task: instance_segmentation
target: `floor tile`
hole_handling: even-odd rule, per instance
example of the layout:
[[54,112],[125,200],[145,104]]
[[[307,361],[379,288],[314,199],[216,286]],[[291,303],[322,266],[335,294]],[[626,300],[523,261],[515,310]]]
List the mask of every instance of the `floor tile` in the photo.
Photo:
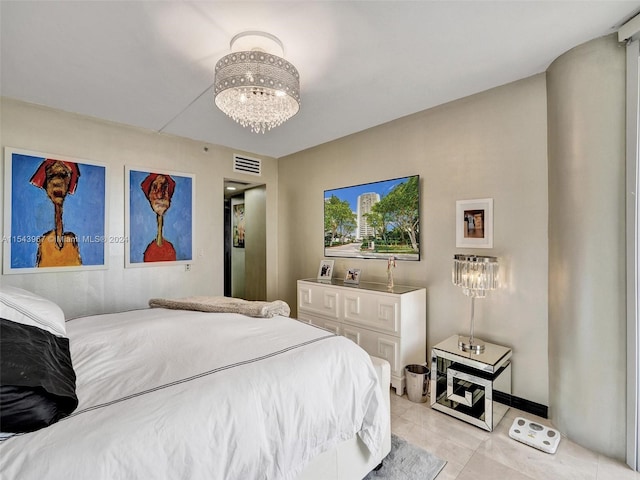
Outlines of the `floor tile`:
[[629,466],[622,462],[608,458],[600,454],[598,458],[597,476],[597,480],[640,480],[640,473],[632,470]]
[[519,480],[534,480],[524,472],[519,471],[506,466],[501,463],[483,455],[475,453],[467,463],[461,472],[456,478],[456,480],[494,480],[498,479]]
[[545,480],[552,478],[560,478],[568,480],[596,480],[598,456],[591,452],[564,438],[561,441],[556,454],[549,454],[516,441],[508,436],[508,430],[511,425],[500,424],[491,437],[478,448],[477,452],[517,471],[525,472],[534,479]]
[[548,420],[511,408],[493,432],[488,432],[442,412],[432,409],[429,402],[419,403],[409,401],[406,395],[398,396],[392,390],[391,401],[391,421],[393,433],[447,461],[437,480],[547,480],[551,479],[574,480],[640,480],[640,473],[635,472],[623,463],[595,453],[563,437],[555,454],[549,454],[523,444],[509,437],[508,433],[514,419],[519,416],[547,426],[553,426]]
[[408,431],[404,438],[411,443],[415,444],[448,462],[450,461],[465,464],[473,453],[473,449],[467,447],[455,441],[456,439],[435,432],[431,430],[415,424],[414,427]]
[[457,480],[460,473],[464,467],[464,465],[456,463],[457,462],[449,461],[445,466],[441,472],[437,475],[437,480]]

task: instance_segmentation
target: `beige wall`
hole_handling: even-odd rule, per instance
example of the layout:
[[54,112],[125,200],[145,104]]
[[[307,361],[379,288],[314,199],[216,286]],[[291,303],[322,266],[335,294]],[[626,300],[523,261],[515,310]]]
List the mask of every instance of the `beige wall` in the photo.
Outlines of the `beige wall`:
[[[456,253],[496,254],[501,260],[504,283],[501,289],[476,302],[476,335],[480,338],[513,347],[513,394],[548,406],[547,315],[548,289],[546,87],[542,74],[400,119],[279,160],[280,295],[292,306],[296,305],[296,279],[316,276],[319,263],[323,256],[323,190],[413,174],[421,175],[421,260],[417,262],[400,262],[395,271],[396,283],[427,287],[427,349],[453,334],[468,332],[470,300],[451,284],[452,257]],[[455,200],[493,197],[495,224],[493,249],[456,249],[455,244]],[[386,261],[337,259],[334,276],[342,277],[347,267],[361,267],[363,281],[386,281]]]
[[266,300],[266,294],[266,188],[262,186],[249,189],[245,191],[246,241],[245,273],[246,285],[244,298],[251,300]]
[[626,324],[625,241],[625,53],[613,35],[580,45],[556,59],[547,72],[549,112],[549,298],[549,358],[553,366],[550,370],[550,418],[561,431],[580,444],[613,457],[624,459],[625,447]]
[[[108,250],[108,269],[78,272],[1,275],[0,282],[32,290],[59,303],[68,317],[101,312],[109,312],[145,306],[150,297],[166,296],[171,297],[204,294],[223,295],[223,246],[224,228],[223,181],[225,177],[256,183],[256,176],[232,172],[232,149],[209,145],[206,153],[203,143],[111,123],[2,98],[0,126],[1,145],[79,158],[104,164],[108,167],[108,235],[124,235],[124,175],[125,165],[142,166],[196,174],[195,239],[194,261],[190,272],[185,271],[184,265],[124,269],[124,245],[110,244]],[[267,254],[276,259],[277,229],[277,167],[275,159],[263,158],[262,166],[263,174],[259,181],[266,184],[267,196]],[[267,275],[268,295],[276,297],[277,271],[272,267]],[[1,198],[0,216],[4,210],[4,197]]]

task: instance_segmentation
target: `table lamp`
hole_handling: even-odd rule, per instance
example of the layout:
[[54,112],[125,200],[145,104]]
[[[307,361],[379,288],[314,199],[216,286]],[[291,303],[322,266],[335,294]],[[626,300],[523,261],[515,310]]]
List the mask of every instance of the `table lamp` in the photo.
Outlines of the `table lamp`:
[[483,341],[474,338],[474,302],[475,298],[484,298],[488,290],[495,290],[498,286],[498,277],[499,267],[497,258],[489,256],[463,255],[458,254],[454,256],[454,262],[452,272],[452,281],[454,285],[462,287],[463,293],[471,298],[470,331],[469,337],[460,336],[458,346],[462,351],[480,354],[484,352],[485,346]]

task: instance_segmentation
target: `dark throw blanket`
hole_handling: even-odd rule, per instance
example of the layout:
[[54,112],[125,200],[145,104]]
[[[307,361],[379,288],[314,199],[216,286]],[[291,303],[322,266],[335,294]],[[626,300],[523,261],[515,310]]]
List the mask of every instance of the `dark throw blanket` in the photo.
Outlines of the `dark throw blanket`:
[[39,328],[14,322],[0,318],[0,431],[7,433],[17,433],[34,431],[48,426],[73,412],[78,404],[75,388],[76,377],[71,361],[68,338],[59,337]]

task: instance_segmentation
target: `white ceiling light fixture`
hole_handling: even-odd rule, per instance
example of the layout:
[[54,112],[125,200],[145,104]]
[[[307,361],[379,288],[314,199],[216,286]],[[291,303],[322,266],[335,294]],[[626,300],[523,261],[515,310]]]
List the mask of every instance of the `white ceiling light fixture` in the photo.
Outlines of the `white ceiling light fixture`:
[[300,107],[299,74],[296,68],[283,58],[284,52],[283,46],[278,38],[265,32],[250,31],[237,34],[231,41],[231,54],[225,56],[216,63],[215,70],[214,93],[216,106],[243,127],[249,127],[254,133],[262,133],[280,125],[298,112]]

